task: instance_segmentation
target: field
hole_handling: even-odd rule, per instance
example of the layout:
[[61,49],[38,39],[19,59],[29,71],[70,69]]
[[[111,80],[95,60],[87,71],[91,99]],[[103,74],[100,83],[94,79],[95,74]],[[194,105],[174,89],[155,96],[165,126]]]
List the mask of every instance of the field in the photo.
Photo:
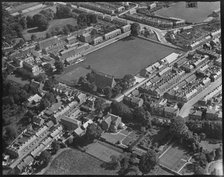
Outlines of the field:
[[190,158],[188,152],[187,152],[182,148],[176,145],[172,145],[172,147],[168,149],[165,153],[165,154],[162,155],[159,160],[161,165],[162,165],[168,168],[177,172],[178,172],[180,168],[184,165],[189,158]]
[[[204,21],[212,12],[213,11],[219,8],[220,8],[220,2],[198,2],[198,7],[196,8],[186,8],[186,3],[184,2],[178,2],[168,8],[163,8],[157,11],[156,10],[156,15],[159,15],[167,17],[172,17],[184,19],[189,22],[195,23],[199,23]],[[193,16],[194,18],[191,17]]]
[[60,75],[57,79],[58,81],[66,84],[71,86],[74,85],[75,82],[79,80],[78,79],[82,76],[86,76],[85,75],[91,71],[89,70],[88,70],[82,67],[78,67],[73,70],[69,72],[67,72],[64,74]]
[[215,149],[220,147],[220,143],[216,143],[216,144],[209,143],[209,140],[205,140],[207,141],[201,141],[200,144],[203,148],[204,149],[210,152],[214,150],[215,150]]
[[51,33],[52,29],[58,27],[60,28],[64,26],[65,25],[70,24],[74,26],[76,26],[77,23],[76,19],[72,18],[68,18],[64,19],[56,19],[51,21],[47,30],[43,31],[37,31],[39,30],[35,27],[36,28],[31,28],[24,31],[23,30],[23,35],[25,39],[26,40],[30,40],[32,34],[36,35],[38,39],[39,38],[44,38],[45,40],[46,34],[47,32]]
[[116,77],[122,77],[126,74],[135,74],[145,67],[152,64],[161,59],[165,57],[171,53],[176,51],[175,49],[146,40],[138,38],[133,38],[133,39],[129,37],[114,43],[87,55],[87,59],[82,63],[88,66],[89,65],[94,69],[101,72],[112,75]]
[[87,154],[74,149],[70,149],[61,153],[59,156],[54,159],[49,168],[45,173],[45,175],[115,175],[115,172],[110,170],[105,170],[99,166],[103,163],[103,162]]
[[107,144],[105,146],[105,142],[104,144],[97,142],[92,144],[91,144],[87,146],[87,148],[86,153],[87,153],[105,162],[109,162],[111,161],[110,156],[111,158],[111,155],[119,156],[122,152],[122,150],[121,149],[117,150],[115,150],[119,148],[111,147],[111,145]]

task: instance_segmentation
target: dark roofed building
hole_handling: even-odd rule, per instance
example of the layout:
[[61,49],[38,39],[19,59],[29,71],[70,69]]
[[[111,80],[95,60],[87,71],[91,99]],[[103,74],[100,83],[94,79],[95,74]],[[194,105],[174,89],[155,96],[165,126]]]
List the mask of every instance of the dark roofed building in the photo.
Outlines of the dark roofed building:
[[102,89],[106,87],[108,87],[113,88],[116,84],[114,77],[109,75],[97,72],[93,72],[95,76],[95,83],[98,88]]
[[125,104],[126,104],[132,107],[141,107],[143,104],[143,99],[142,98],[134,97],[129,97],[125,96],[123,100]]
[[165,107],[164,110],[164,116],[168,118],[172,118],[177,116],[178,112],[178,109],[177,109],[173,107]]

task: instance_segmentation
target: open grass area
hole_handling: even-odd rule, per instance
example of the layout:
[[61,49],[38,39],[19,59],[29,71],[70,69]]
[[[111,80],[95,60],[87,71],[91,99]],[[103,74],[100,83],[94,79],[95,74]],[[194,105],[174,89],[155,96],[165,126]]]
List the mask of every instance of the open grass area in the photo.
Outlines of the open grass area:
[[59,156],[54,159],[49,168],[45,173],[45,175],[115,175],[115,171],[107,170],[104,169],[99,166],[103,163],[103,162],[93,157],[88,154],[81,152],[75,149],[71,149],[61,153]]
[[175,171],[179,171],[179,170],[186,162],[190,157],[187,151],[181,147],[174,144],[171,148],[170,147],[166,153],[161,156],[159,160],[161,165],[166,166],[166,167]]
[[87,146],[87,148],[86,153],[87,153],[105,162],[110,162],[111,160],[110,156],[111,157],[113,155],[117,156],[121,155],[122,151],[121,149],[117,150],[119,149],[111,146],[111,145],[105,143],[95,142],[97,143],[93,143]]
[[57,79],[58,81],[71,86],[75,84],[81,76],[84,76],[90,72],[92,71],[87,69],[86,69],[82,67],[79,67],[75,68],[76,69],[69,71],[71,72],[64,72],[66,73],[58,76],[60,77],[57,77]]
[[122,142],[122,144],[123,144],[128,147],[138,139],[141,135],[139,132],[134,131],[130,133]]
[[201,141],[200,144],[203,148],[204,149],[210,152],[214,150],[215,150],[215,149],[220,147],[220,143],[217,143],[213,144],[208,141],[210,140],[204,140],[206,141]]
[[70,24],[74,26],[78,25],[77,24],[77,20],[73,18],[67,18],[65,19],[56,19],[51,21],[49,25],[47,30],[43,31],[39,31],[35,26],[35,28],[31,28],[24,31],[23,30],[23,35],[25,39],[25,40],[29,40],[31,39],[31,35],[33,34],[37,36],[37,38],[44,38],[45,40],[46,34],[47,32],[51,33],[52,29],[58,27],[61,29],[64,26],[68,24]]
[[101,72],[112,75],[116,77],[122,77],[126,74],[135,74],[145,67],[152,64],[161,59],[176,51],[175,49],[156,43],[146,40],[138,38],[132,38],[128,37],[96,51],[87,55],[87,59],[82,63],[88,66],[89,65],[94,69]]

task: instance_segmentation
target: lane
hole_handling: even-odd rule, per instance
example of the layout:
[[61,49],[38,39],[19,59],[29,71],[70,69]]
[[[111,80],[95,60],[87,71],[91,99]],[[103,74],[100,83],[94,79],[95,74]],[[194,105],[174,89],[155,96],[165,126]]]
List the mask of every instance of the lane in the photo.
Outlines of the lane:
[[184,105],[180,111],[179,116],[183,117],[184,119],[187,115],[188,116],[189,113],[191,108],[195,103],[206,95],[217,87],[222,84],[222,77],[221,77],[216,80],[216,81],[212,83],[206,88],[201,92],[194,97],[186,103]]

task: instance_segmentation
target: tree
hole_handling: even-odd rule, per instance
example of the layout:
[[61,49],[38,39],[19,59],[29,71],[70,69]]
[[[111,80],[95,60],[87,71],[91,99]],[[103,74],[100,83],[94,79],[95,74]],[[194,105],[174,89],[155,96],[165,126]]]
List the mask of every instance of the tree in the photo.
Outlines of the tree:
[[174,135],[174,136],[178,138],[182,138],[182,136],[184,133],[185,132],[188,130],[187,126],[186,126],[183,118],[178,116],[179,117],[176,117],[171,120],[170,129],[169,128],[170,133]]
[[46,38],[50,38],[51,37],[51,33],[47,32],[46,34]]
[[120,102],[113,101],[111,105],[112,113],[116,115],[118,115],[125,119],[129,120],[133,118],[132,112],[131,112],[130,108],[126,105],[124,103]]
[[222,158],[222,148],[220,147],[218,148],[216,148],[215,151],[215,160],[223,159]]
[[62,73],[64,69],[64,66],[62,62],[58,60],[56,60],[54,64],[56,68],[59,73]]
[[90,34],[92,35],[90,36],[95,36],[97,34],[97,30],[95,29],[93,29]]
[[97,97],[94,102],[95,111],[98,113],[102,111],[103,111],[103,106],[104,100],[100,98]]
[[97,139],[101,136],[102,130],[99,126],[93,123],[91,124],[89,124],[88,128],[87,126],[86,134],[85,134],[87,139],[91,141],[94,141],[92,140]]
[[45,150],[43,151],[42,151],[39,157],[40,161],[43,161],[46,166],[49,162],[51,158],[51,153],[50,155],[49,151]]
[[122,80],[124,80],[122,81],[127,83],[128,87],[133,86],[133,85],[135,81],[135,77],[133,76],[134,75],[128,74],[124,76]]
[[77,24],[82,27],[87,26],[87,15],[85,14],[80,14],[77,19]]
[[152,170],[153,170],[156,165],[157,165],[158,161],[156,153],[154,150],[149,149],[147,153],[142,155],[140,159],[139,166],[140,171],[144,174],[146,174],[150,172]]
[[48,20],[44,15],[40,14],[37,14],[33,16],[33,21],[34,21],[36,26],[41,30],[46,30],[47,29],[49,24]]
[[131,34],[134,36],[136,36],[140,34],[140,28],[141,28],[139,23],[132,23],[131,26]]
[[57,152],[60,148],[60,143],[56,140],[55,140],[52,142],[52,146],[53,154],[56,154]]
[[27,16],[26,19],[27,24],[27,28],[30,28],[34,26],[33,18],[31,16]]
[[5,134],[8,139],[12,140],[16,138],[17,136],[17,132],[16,127],[15,127],[11,125],[10,125],[6,127],[5,128],[6,133]]
[[200,166],[204,168],[205,166],[206,168],[207,162],[206,154],[203,152],[202,152],[198,154],[193,158],[196,160]]
[[92,73],[88,73],[86,76],[86,79],[91,83],[93,83],[95,80],[95,76],[93,72],[90,72]]
[[47,99],[43,98],[42,98],[39,105],[39,109],[42,110],[43,110],[50,106],[50,103]]
[[63,28],[63,32],[66,36],[67,35],[70,33],[70,30],[66,24]]
[[50,21],[54,19],[54,11],[52,9],[48,8],[49,9],[42,10],[38,13],[43,15],[48,19],[46,20]]
[[62,5],[58,5],[56,9],[56,13],[55,16],[60,19],[63,18],[68,18],[72,16],[71,8],[67,6]]
[[108,86],[104,88],[104,93],[107,99],[110,99],[112,96],[112,89]]
[[19,22],[23,29],[27,29],[27,20],[25,16],[22,16],[19,21]]
[[34,34],[31,35],[31,40],[34,41],[37,39],[37,36]]
[[47,92],[44,96],[43,98],[47,100],[51,103],[55,103],[56,101],[56,99],[53,93],[51,92]]
[[205,173],[205,169],[200,166],[200,165],[196,163],[195,165],[194,163],[194,174],[197,175],[204,175]]

